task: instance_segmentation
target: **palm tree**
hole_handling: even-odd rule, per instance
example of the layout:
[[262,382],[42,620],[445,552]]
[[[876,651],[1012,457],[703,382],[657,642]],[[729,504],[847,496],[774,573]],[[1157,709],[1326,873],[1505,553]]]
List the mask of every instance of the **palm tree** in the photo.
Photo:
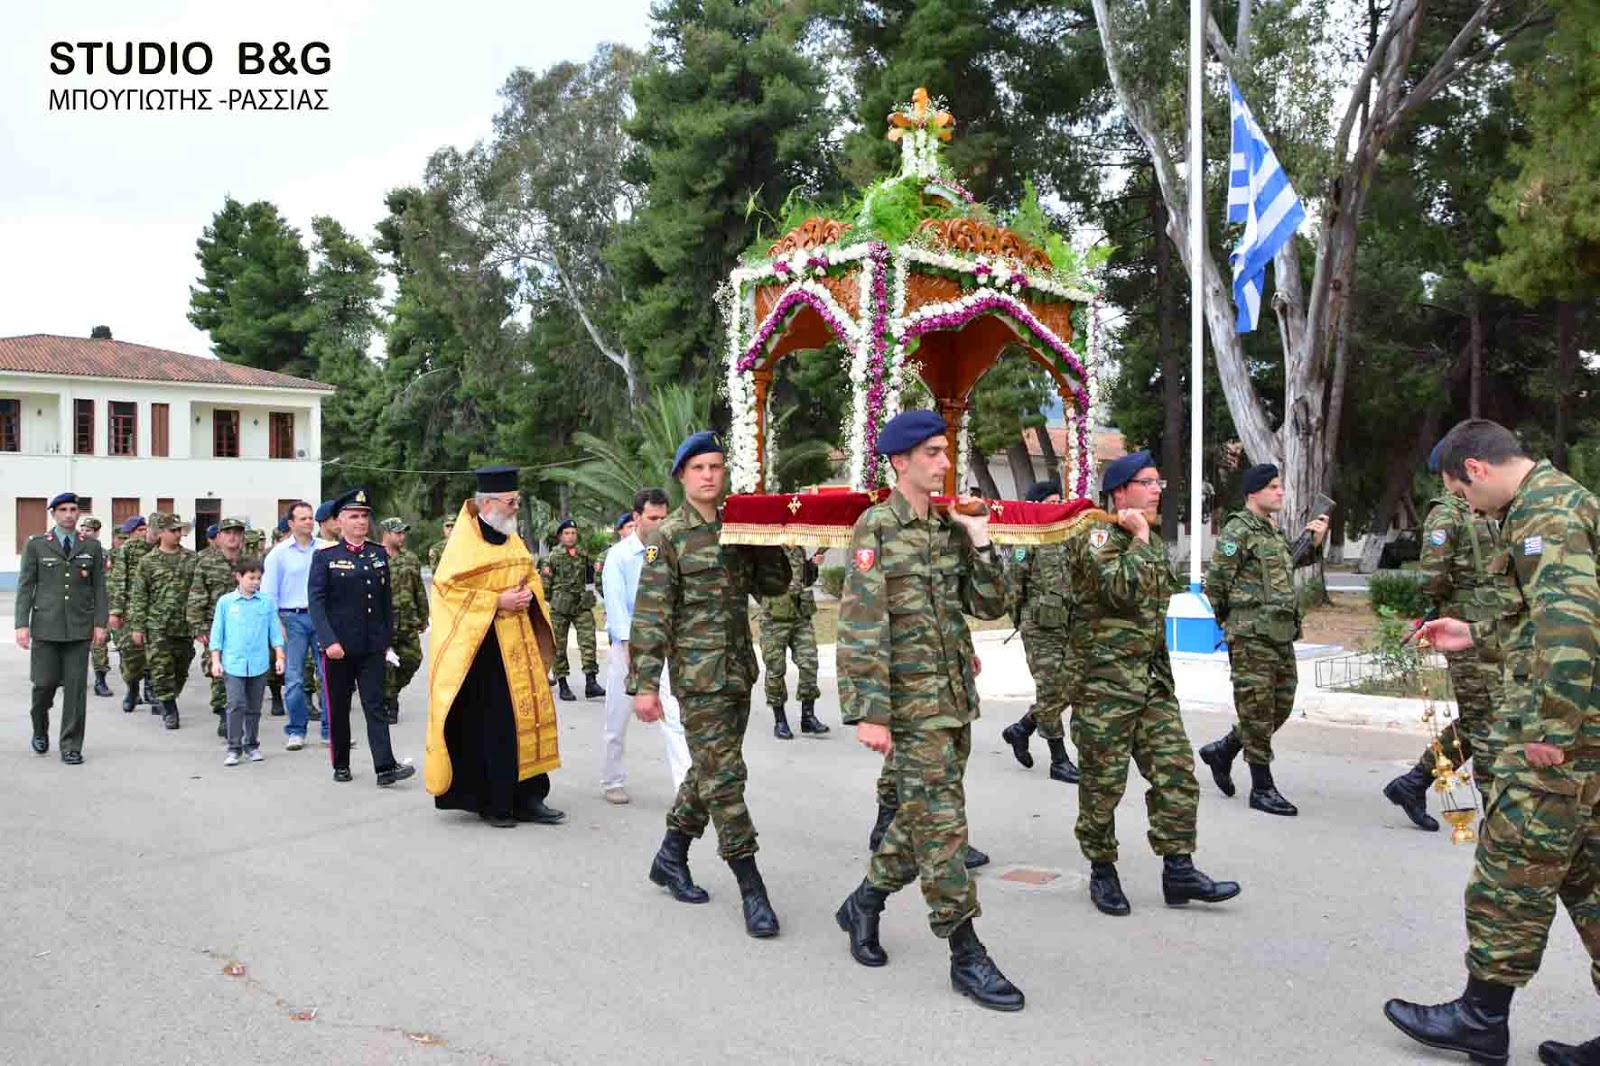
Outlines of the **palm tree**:
[[551,469],[548,478],[574,487],[576,512],[605,529],[620,512],[631,509],[635,492],[644,487],[663,487],[676,507],[682,500],[681,486],[668,475],[678,446],[691,433],[707,428],[710,419],[711,395],[709,387],[674,384],[652,390],[650,402],[635,409],[637,433],[609,441],[585,432],[574,433],[573,440],[585,457],[570,466]]

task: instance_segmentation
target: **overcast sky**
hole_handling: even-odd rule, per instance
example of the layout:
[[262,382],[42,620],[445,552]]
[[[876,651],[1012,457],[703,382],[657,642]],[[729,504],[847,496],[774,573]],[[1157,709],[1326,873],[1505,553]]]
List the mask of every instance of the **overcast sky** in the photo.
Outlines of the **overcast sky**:
[[[208,338],[187,323],[188,289],[198,276],[194,241],[226,197],[270,200],[308,237],[311,216],[328,213],[365,238],[383,215],[387,190],[417,180],[431,151],[446,144],[466,145],[488,133],[502,81],[517,65],[540,69],[563,60],[585,61],[602,40],[643,48],[649,42],[648,0],[585,0],[581,4],[534,0],[343,0],[333,3],[283,0],[267,5],[170,0],[80,0],[68,5],[10,5],[0,39],[0,336],[41,333],[87,336],[93,325],[108,324],[117,338],[195,354],[209,352]],[[66,113],[47,110],[51,88],[200,88],[221,92],[231,87],[325,88],[328,113]],[[61,41],[205,41],[215,54],[211,71],[203,77],[133,76],[52,75],[50,46]],[[333,70],[322,77],[241,77],[235,52],[241,40],[329,43]]]

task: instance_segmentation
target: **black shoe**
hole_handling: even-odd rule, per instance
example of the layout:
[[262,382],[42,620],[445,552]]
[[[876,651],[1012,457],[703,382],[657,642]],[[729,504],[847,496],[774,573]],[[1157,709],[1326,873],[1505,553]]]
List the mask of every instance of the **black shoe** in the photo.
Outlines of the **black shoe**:
[[1016,761],[1025,768],[1031,769],[1035,763],[1029,748],[1029,739],[1036,729],[1036,721],[1033,713],[1030,709],[1021,719],[1005,728],[1001,735],[1003,740],[1011,746]]
[[815,715],[815,700],[803,700],[801,704],[801,714],[800,718],[801,734],[819,736],[826,734],[830,731],[830,727],[822,723]]
[[578,699],[569,686],[565,677],[558,679],[558,696],[560,700],[570,702],[575,701]]
[[1164,858],[1162,885],[1165,902],[1171,906],[1180,906],[1192,901],[1212,903],[1221,902],[1234,898],[1241,893],[1241,884],[1231,881],[1214,881],[1194,866],[1189,855],[1169,855]]
[[870,967],[886,966],[888,959],[879,942],[879,922],[888,894],[865,880],[847,897],[835,915],[839,927],[849,935],[851,956],[860,964]]
[[64,764],[71,765],[81,765],[84,761],[81,752],[75,751],[65,751],[61,753],[61,760]]
[[353,776],[351,770],[347,767],[336,767],[333,771],[333,781],[342,783],[353,781]]
[[510,815],[480,811],[479,817],[493,827],[500,828],[515,828],[518,824],[518,820]]
[[49,748],[49,741],[47,736],[34,735],[31,739],[31,747],[34,753],[40,755],[48,754]]
[[515,811],[515,816],[518,821],[523,821],[546,825],[557,825],[563,823],[567,817],[565,812],[550,807],[541,800],[536,800]]
[[794,736],[787,721],[785,710],[780,706],[772,708],[774,719],[774,734],[777,739],[784,740],[793,740]]
[[1509,1057],[1509,1007],[1514,988],[1469,977],[1466,989],[1460,998],[1443,1004],[1423,1005],[1392,998],[1384,1005],[1384,1015],[1402,1032],[1426,1046],[1465,1053],[1476,1063],[1506,1063]]
[[398,764],[386,770],[378,771],[376,775],[376,783],[378,787],[388,787],[414,776],[416,771],[414,765],[408,764]]
[[1538,1051],[1540,1062],[1552,1066],[1600,1066],[1600,1037],[1580,1045],[1570,1045],[1554,1041],[1547,1041],[1540,1044]]
[[970,919],[956,929],[949,938],[951,957],[951,981],[953,989],[988,1009],[1011,1012],[1022,1010],[1026,1002],[1023,993],[1007,979],[994,963],[973,929],[972,923]]
[[1224,795],[1230,797],[1235,795],[1236,791],[1231,772],[1232,763],[1243,749],[1235,733],[1231,732],[1219,740],[1203,746],[1199,753],[1202,761],[1210,768],[1215,784]]
[[107,672],[102,670],[98,670],[93,672],[95,679],[93,689],[93,693],[98,697],[110,697],[114,695],[106,680]]
[[1079,770],[1067,752],[1064,738],[1046,738],[1051,754],[1050,778],[1055,781],[1071,784],[1078,784],[1080,777]]
[[991,857],[968,842],[964,865],[967,870],[976,869],[991,863]]
[[1439,822],[1427,813],[1426,798],[1433,781],[1432,767],[1433,759],[1425,754],[1419,762],[1404,774],[1393,779],[1384,786],[1383,795],[1401,808],[1413,824],[1424,831],[1435,832],[1440,828]]
[[596,673],[587,673],[585,676],[585,698],[589,699],[604,698],[607,694],[605,689],[598,683]]
[[1248,804],[1251,809],[1274,815],[1285,816],[1296,816],[1299,810],[1277,791],[1269,764],[1252,764],[1248,764],[1251,773],[1252,783]]
[[869,852],[876,852],[887,830],[892,823],[898,808],[884,806],[880,804],[878,808],[876,820],[869,836]]
[[686,855],[692,838],[676,830],[669,829],[653,861],[648,876],[653,883],[668,888],[675,899],[683,903],[702,904],[709,901],[709,894],[693,882]]
[[1131,906],[1121,887],[1119,876],[1113,863],[1092,863],[1089,890],[1091,900],[1098,910],[1105,914],[1113,916],[1125,916],[1131,913]]
[[122,710],[126,713],[130,713],[135,709],[139,702],[139,695],[137,683],[128,683],[122,703]]
[[729,865],[734,873],[741,895],[742,908],[747,934],[753,938],[764,939],[776,937],[780,930],[779,921],[770,903],[764,884],[753,856],[730,861]]
[[175,700],[161,701],[160,707],[163,715],[163,726],[169,730],[176,730],[180,728],[180,716],[178,707]]
[[274,692],[271,697],[270,716],[277,717],[281,717],[286,715],[286,709],[281,692]]

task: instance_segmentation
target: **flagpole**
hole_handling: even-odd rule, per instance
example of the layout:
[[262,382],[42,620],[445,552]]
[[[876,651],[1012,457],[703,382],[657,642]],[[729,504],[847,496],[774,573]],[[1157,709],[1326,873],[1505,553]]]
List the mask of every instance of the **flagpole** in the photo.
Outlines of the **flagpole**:
[[1206,0],[1191,0],[1188,96],[1188,125],[1189,133],[1187,173],[1188,191],[1191,328],[1189,510],[1190,537],[1189,548],[1189,572],[1190,592],[1198,595],[1201,590],[1201,551],[1206,523],[1202,514],[1203,498],[1203,378],[1204,322],[1203,318],[1205,243],[1204,239],[1202,115],[1204,30]]

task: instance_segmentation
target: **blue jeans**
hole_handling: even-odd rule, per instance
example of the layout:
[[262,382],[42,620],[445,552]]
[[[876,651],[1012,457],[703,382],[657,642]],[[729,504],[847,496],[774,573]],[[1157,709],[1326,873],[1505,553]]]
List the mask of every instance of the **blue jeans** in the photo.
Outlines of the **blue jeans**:
[[304,663],[308,650],[314,642],[314,629],[308,613],[301,612],[279,611],[279,617],[285,632],[286,665],[284,675],[284,697],[288,717],[284,730],[286,736],[305,737],[308,728],[309,710],[304,684]]

